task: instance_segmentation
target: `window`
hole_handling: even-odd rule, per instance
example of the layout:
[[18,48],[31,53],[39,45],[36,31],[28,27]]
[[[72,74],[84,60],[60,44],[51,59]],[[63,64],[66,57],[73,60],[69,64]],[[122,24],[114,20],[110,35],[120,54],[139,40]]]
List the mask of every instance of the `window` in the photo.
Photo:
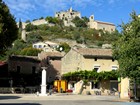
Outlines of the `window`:
[[91,82],[91,89],[99,89],[99,82],[93,83],[95,82]]
[[99,72],[100,68],[100,66],[94,66],[94,67],[93,71],[94,70],[97,72]]
[[37,45],[34,45],[34,48],[37,48]]
[[114,62],[116,60],[112,58],[112,62]]
[[20,66],[17,66],[17,73],[20,73],[20,68],[21,70]]
[[114,91],[118,91],[118,81],[116,80],[110,80],[110,90]]
[[94,61],[97,61],[97,58],[94,58]]
[[118,68],[117,66],[112,66],[112,71],[115,70],[119,69]]
[[39,48],[42,48],[41,44],[40,46],[39,44]]

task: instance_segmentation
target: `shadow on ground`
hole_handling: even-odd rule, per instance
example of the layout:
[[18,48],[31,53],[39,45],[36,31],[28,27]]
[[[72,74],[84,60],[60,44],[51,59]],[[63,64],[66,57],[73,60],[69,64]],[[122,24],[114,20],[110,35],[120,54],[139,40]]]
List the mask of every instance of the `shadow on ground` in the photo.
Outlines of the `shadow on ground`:
[[0,103],[0,105],[42,105],[40,104],[34,103],[36,104],[32,103]]
[[0,96],[0,100],[13,99],[17,99],[22,97],[16,96]]

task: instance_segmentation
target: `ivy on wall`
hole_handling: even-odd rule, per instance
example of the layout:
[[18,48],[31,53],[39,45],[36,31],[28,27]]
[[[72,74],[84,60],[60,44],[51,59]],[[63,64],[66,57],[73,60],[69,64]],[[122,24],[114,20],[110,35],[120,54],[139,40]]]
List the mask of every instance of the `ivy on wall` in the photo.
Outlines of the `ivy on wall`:
[[86,70],[83,71],[82,69],[81,71],[69,72],[65,74],[63,74],[62,78],[68,81],[80,81],[78,80],[90,81],[94,80],[96,82],[102,80],[111,80],[109,79],[114,80],[118,79],[119,75],[119,72],[117,71],[107,71],[99,72],[99,73],[94,70],[90,71]]

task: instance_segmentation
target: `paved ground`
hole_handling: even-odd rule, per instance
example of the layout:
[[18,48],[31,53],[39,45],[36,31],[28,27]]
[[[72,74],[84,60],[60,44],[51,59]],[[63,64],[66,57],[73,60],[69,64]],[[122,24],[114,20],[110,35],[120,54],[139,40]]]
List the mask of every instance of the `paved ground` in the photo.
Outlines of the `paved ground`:
[[103,96],[87,95],[75,95],[69,94],[71,95],[63,94],[54,94],[50,96],[37,96],[34,94],[0,94],[0,105],[140,105],[140,103],[129,102],[125,102],[128,100],[121,100],[117,97],[119,96]]

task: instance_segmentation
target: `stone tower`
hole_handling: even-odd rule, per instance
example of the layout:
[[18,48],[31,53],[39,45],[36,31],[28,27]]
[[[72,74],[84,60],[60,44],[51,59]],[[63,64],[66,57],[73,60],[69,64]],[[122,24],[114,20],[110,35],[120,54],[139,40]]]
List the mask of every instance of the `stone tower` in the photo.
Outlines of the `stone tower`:
[[26,31],[27,30],[23,29],[21,35],[21,39],[25,41],[26,41]]
[[94,21],[94,15],[92,15],[89,17],[89,21],[92,22]]
[[69,12],[72,12],[72,7],[70,7]]

